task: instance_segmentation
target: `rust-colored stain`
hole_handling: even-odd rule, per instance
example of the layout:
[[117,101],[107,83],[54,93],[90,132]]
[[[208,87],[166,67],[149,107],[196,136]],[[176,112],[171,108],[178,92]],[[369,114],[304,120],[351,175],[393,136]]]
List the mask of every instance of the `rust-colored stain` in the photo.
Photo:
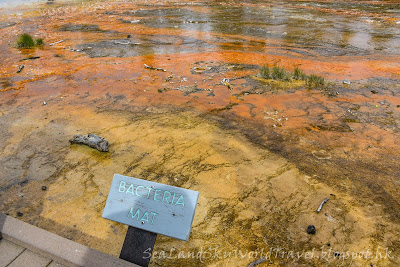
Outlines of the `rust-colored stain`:
[[[399,222],[400,196],[398,188],[400,181],[399,157],[400,75],[398,1],[271,1],[259,3],[181,1],[87,2],[76,4],[55,1],[52,5],[38,5],[12,11],[2,8],[0,19],[0,87],[0,174],[0,211],[15,216],[22,211],[20,219],[118,257],[127,227],[101,218],[113,174],[118,173],[199,191],[200,195],[190,239],[186,242],[158,236],[151,264],[155,266],[245,266],[262,257],[267,257],[267,265],[319,265],[396,266],[400,264]],[[261,77],[260,68],[278,65],[291,72],[298,66],[306,75],[315,74],[325,78],[325,86],[309,87],[301,80],[280,81]],[[110,141],[110,152],[102,153],[85,146],[71,145],[67,142],[75,133],[86,134],[92,132]],[[44,46],[31,49],[16,49],[15,42],[17,36],[26,32],[45,41]],[[315,225],[317,231],[314,236],[307,233],[307,225]],[[319,214],[315,211],[326,197],[330,198]],[[20,64],[25,67],[17,74]]]

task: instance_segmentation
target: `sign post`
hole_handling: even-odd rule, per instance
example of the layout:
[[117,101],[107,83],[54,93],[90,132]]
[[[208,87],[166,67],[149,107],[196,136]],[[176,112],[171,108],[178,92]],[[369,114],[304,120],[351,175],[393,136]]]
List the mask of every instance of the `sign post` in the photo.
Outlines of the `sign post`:
[[156,240],[157,234],[144,230],[130,226],[129,225],[119,259],[120,258],[130,262],[137,264],[141,266],[145,266],[147,267],[150,261],[154,245]]
[[198,199],[199,192],[195,191],[149,181],[116,174],[114,176],[102,217],[108,219],[129,225],[128,230],[121,253],[120,257],[128,261],[144,266],[148,265],[155,241],[157,234],[160,234],[187,241],[189,238],[191,228]]

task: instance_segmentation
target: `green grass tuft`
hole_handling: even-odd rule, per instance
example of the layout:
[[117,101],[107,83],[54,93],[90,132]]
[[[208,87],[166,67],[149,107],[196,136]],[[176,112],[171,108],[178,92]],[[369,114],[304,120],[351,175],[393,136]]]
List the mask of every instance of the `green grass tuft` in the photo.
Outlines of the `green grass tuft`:
[[22,34],[22,35],[18,37],[17,42],[17,47],[20,48],[31,48],[35,46],[35,43],[32,37],[28,34]]
[[43,46],[44,44],[43,39],[41,38],[34,40],[31,35],[25,33],[21,35],[20,35],[17,40],[17,48],[32,48],[36,46]]
[[307,86],[310,87],[316,87],[323,86],[325,83],[325,81],[323,77],[318,76],[314,74],[310,74],[312,75],[309,75],[306,81]]
[[291,78],[291,74],[287,72],[284,68],[279,66],[280,65],[275,64],[273,68],[272,74],[272,78],[276,80],[287,81],[289,81]]
[[271,79],[285,82],[289,82],[293,80],[305,81],[307,87],[313,88],[323,86],[325,85],[325,81],[323,77],[318,76],[314,74],[306,75],[297,65],[294,69],[293,73],[287,71],[276,63],[275,62],[272,72],[268,66],[269,65],[264,65],[260,70],[259,76],[264,79]]
[[43,46],[44,44],[43,39],[41,38],[37,39],[36,40],[36,46]]
[[261,69],[260,72],[261,78],[266,79],[270,79],[271,77],[270,70],[268,65],[264,65]]
[[294,70],[293,77],[294,79],[299,80],[307,80],[307,75],[300,69],[299,68],[297,65]]

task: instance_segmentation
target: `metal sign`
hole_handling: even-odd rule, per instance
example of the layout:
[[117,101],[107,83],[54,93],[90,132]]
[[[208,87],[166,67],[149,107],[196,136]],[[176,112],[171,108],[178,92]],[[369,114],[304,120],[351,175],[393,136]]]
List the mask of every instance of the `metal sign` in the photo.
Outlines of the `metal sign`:
[[189,237],[192,223],[198,199],[199,192],[149,181],[116,174],[114,176],[102,217],[148,231],[187,241]]

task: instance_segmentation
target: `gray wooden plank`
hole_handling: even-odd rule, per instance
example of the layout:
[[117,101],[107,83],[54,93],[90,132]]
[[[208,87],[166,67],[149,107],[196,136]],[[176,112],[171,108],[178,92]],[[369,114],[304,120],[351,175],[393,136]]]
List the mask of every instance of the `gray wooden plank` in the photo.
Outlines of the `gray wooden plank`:
[[52,260],[36,253],[29,250],[26,250],[21,254],[12,262],[7,266],[10,267],[45,267],[49,265],[49,264]]
[[69,267],[67,266],[62,264],[54,261],[50,263],[47,267]]
[[6,266],[19,256],[25,249],[25,248],[4,239],[0,239],[0,267],[4,267]]
[[30,225],[7,215],[0,213],[0,230],[4,239],[10,241],[58,262],[67,266],[75,266],[96,267],[100,266],[121,267],[137,267],[137,265],[98,251],[77,243],[54,234],[34,226]]

